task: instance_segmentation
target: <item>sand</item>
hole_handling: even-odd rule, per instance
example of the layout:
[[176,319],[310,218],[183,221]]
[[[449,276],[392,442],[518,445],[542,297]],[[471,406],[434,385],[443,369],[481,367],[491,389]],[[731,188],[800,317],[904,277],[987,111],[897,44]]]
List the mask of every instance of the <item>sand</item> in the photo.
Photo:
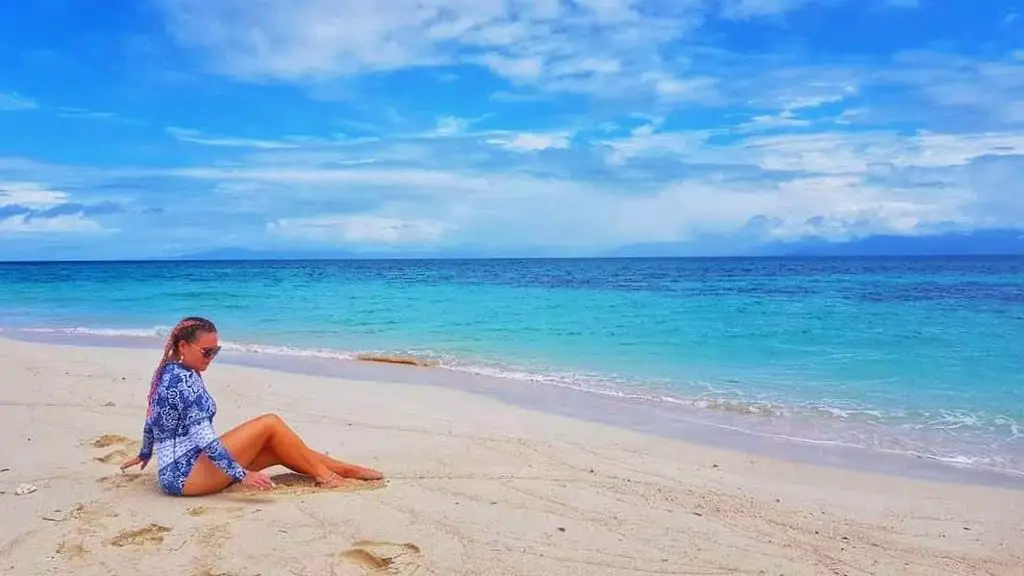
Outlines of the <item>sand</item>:
[[[156,487],[153,467],[121,474],[117,464],[138,449],[148,378],[158,351],[49,345],[0,339],[0,427],[5,440],[0,457],[0,574],[100,575],[169,572],[180,576],[323,575],[455,575],[862,574],[927,575],[1024,574],[1024,491],[979,486],[937,483],[794,463],[675,441],[522,409],[484,397],[439,387],[302,376],[217,363],[205,378],[220,407],[216,425],[220,432],[261,413],[277,412],[314,447],[339,458],[381,469],[388,477],[382,482],[351,482],[337,491],[316,490],[307,478],[272,468],[281,486],[272,493],[253,493],[238,487],[204,498],[165,497]],[[36,492],[15,495],[21,484],[34,485]]]

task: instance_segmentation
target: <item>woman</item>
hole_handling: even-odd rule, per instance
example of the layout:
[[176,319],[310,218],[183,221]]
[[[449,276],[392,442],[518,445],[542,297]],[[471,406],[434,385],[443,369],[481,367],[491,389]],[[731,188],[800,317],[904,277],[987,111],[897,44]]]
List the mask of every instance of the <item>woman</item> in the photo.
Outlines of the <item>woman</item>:
[[322,488],[337,487],[344,477],[372,480],[383,478],[379,472],[333,459],[311,449],[277,415],[269,414],[248,421],[229,431],[219,438],[215,435],[212,421],[216,413],[216,404],[205,387],[201,376],[220,350],[216,328],[210,320],[191,316],[181,321],[170,333],[160,362],[152,378],[142,445],[139,455],[121,464],[122,471],[140,464],[144,470],[156,448],[159,486],[169,495],[194,496],[217,492],[235,482],[261,490],[272,487],[272,481],[261,470],[274,465],[283,465],[299,473],[312,476]]

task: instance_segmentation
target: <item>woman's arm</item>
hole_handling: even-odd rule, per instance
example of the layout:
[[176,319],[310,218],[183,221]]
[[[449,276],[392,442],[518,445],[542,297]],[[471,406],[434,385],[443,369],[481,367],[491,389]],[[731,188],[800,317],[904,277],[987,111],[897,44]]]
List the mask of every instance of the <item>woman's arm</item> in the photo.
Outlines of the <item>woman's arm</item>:
[[192,439],[205,455],[227,475],[232,479],[239,482],[246,477],[247,471],[235,461],[225,448],[213,429],[212,422],[212,408],[211,401],[199,376],[193,372],[175,365],[166,380],[165,396],[168,404],[175,409],[180,432]]
[[154,438],[152,425],[150,419],[147,419],[144,426],[142,444],[138,455],[141,460],[151,460],[154,443]]
[[219,467],[225,474],[237,482],[241,482],[248,472],[231,456],[215,433],[210,418],[203,417],[195,420],[189,427],[189,433],[201,449],[215,465]]

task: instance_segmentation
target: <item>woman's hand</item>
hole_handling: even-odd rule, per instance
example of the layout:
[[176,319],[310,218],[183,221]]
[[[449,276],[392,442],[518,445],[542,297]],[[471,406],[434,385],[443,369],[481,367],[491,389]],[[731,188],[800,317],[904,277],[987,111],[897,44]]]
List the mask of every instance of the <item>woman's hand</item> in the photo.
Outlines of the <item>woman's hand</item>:
[[131,467],[141,464],[140,471],[144,470],[148,464],[149,459],[143,459],[139,456],[135,456],[135,457],[126,461],[122,463],[120,467],[122,472]]
[[274,484],[268,475],[261,472],[247,471],[247,472],[241,483],[246,486],[260,490],[265,490],[273,488]]

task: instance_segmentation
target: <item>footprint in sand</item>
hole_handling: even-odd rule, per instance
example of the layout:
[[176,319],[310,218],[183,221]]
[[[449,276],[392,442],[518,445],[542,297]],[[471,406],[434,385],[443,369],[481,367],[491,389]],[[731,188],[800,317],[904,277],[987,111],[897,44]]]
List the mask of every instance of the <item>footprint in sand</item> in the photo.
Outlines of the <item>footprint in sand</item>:
[[249,510],[248,508],[241,506],[218,506],[214,507],[202,506],[194,506],[186,508],[185,513],[192,517],[200,517],[210,514],[214,514],[220,517],[236,517]]
[[80,559],[87,555],[89,551],[85,546],[83,541],[77,540],[69,541],[66,539],[60,542],[56,549],[56,554],[71,560]]
[[118,449],[101,456],[95,457],[94,460],[105,464],[116,464],[118,465],[130,458],[131,456],[127,450],[123,449]]
[[80,521],[89,524],[97,522],[103,519],[116,517],[119,515],[112,505],[102,502],[80,503],[74,505],[66,511],[56,511],[52,514],[43,517],[44,520],[60,523],[71,520]]
[[118,512],[109,504],[102,502],[92,502],[84,503],[80,502],[65,510],[56,510],[42,517],[44,520],[61,524],[71,522],[70,527],[62,530],[63,536],[55,551],[57,555],[67,560],[79,560],[87,556],[91,550],[86,546],[86,541],[92,536],[105,531],[105,520],[119,516]]
[[109,434],[104,434],[97,437],[88,442],[91,447],[99,449],[119,445],[127,445],[133,443],[134,440],[123,435]]
[[109,545],[117,547],[134,546],[139,546],[147,544],[162,544],[165,534],[172,530],[168,527],[157,524],[151,524],[145,527],[133,530],[125,531],[108,541]]
[[341,557],[366,569],[371,573],[376,572],[402,573],[406,570],[418,568],[419,564],[416,557],[421,553],[420,548],[412,543],[396,543],[377,541],[360,541],[354,543],[351,548],[341,553]]
[[204,506],[194,506],[186,509],[186,514],[193,517],[197,517],[206,515],[212,511],[212,509]]
[[[100,449],[116,447],[114,450],[93,458],[93,460],[110,465],[119,465],[126,460],[132,457],[139,449],[140,443],[125,436],[114,434],[104,434],[82,443],[82,444],[95,449]],[[97,480],[111,488],[119,489],[131,486],[146,475],[138,473],[122,473],[102,477]]]
[[93,449],[102,449],[115,447],[114,450],[100,456],[94,457],[94,460],[105,464],[120,464],[132,456],[138,449],[140,445],[139,442],[125,436],[113,434],[105,434],[83,443]]
[[119,474],[115,474],[102,477],[97,480],[99,482],[105,484],[110,487],[118,489],[123,488],[137,484],[139,480],[152,476],[147,474],[131,473],[123,473]]
[[[192,570],[189,572],[190,576],[236,576],[232,573],[215,571],[213,567],[221,562],[224,551],[224,545],[231,536],[231,529],[229,521],[216,524],[203,526],[197,530],[191,532],[190,538],[200,549],[194,557]],[[209,509],[203,509],[208,511],[223,510],[223,508]],[[202,507],[188,509],[192,511]]]

